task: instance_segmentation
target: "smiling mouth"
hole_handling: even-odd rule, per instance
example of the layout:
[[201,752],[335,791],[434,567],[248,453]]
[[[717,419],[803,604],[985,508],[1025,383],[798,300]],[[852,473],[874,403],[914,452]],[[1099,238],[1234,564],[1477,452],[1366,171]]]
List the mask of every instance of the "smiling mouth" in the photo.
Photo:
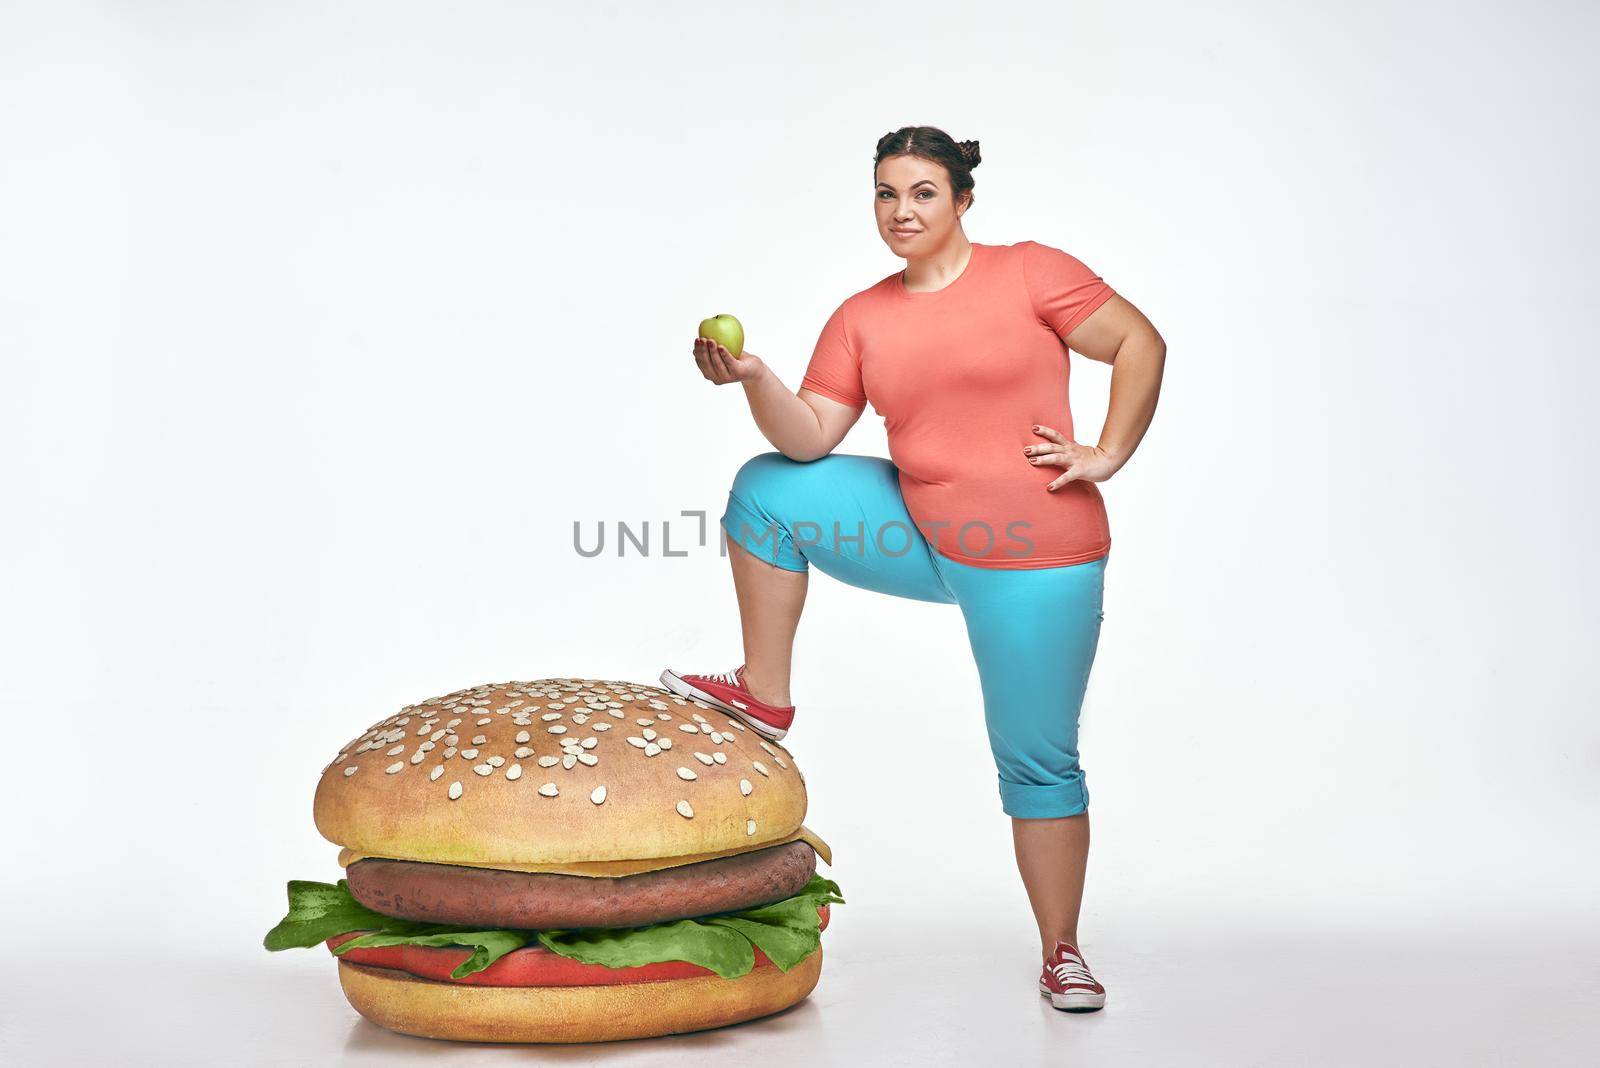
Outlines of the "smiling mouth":
[[900,236],[911,236],[922,231],[918,230],[903,230],[891,228],[891,232]]

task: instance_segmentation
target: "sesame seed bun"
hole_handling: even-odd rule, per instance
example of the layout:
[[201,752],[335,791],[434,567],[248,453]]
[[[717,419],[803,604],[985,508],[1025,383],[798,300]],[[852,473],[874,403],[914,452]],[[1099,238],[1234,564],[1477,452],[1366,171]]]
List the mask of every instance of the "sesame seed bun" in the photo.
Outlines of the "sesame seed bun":
[[823,956],[819,947],[786,973],[769,964],[732,980],[713,975],[617,985],[520,987],[473,986],[422,979],[400,971],[338,961],[340,981],[348,1001],[362,1016],[390,1030],[425,1037],[477,1042],[595,1042],[649,1037],[718,1027],[773,1014],[806,998],[818,982]]
[[786,749],[705,704],[654,686],[609,680],[557,678],[483,685],[406,706],[354,739],[325,767],[316,791],[313,817],[324,838],[367,856],[439,863],[532,865],[657,858],[759,848],[797,832],[808,805],[804,780]]

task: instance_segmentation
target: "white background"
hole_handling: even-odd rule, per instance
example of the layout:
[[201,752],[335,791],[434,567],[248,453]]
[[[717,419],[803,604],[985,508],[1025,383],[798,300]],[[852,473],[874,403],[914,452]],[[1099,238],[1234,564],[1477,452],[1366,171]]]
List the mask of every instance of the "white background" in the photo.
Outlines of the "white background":
[[[1138,456],[1104,488],[1113,528],[1105,627],[1080,734],[1095,829],[1082,946],[1110,996],[1101,1014],[1056,1014],[1034,992],[1038,952],[982,730],[978,685],[957,608],[882,598],[816,574],[797,652],[793,743],[844,891],[814,996],[782,1017],[704,1035],[538,1055],[635,1064],[731,1052],[779,1063],[1581,1063],[1593,1058],[1597,976],[1595,437],[1595,12],[1582,4],[655,4],[17,4],[0,12],[0,613],[6,734],[0,1059],[10,1063],[502,1062],[535,1054],[390,1036],[348,1010],[325,954],[263,952],[287,880],[338,874],[309,817],[317,771],[343,741],[405,703],[477,682],[573,675],[652,682],[664,665],[717,671],[741,659],[728,565],[679,518],[665,559],[660,526],[688,509],[720,514],[729,478],[762,440],[738,389],[706,384],[689,355],[698,321],[726,310],[793,389],[828,312],[902,264],[875,234],[870,199],[874,142],[900,125],[931,124],[983,146],[968,238],[998,245],[1031,238],[1075,253],[1153,319],[1170,346],[1160,410]],[[572,523],[652,525],[652,556],[579,558]],[[1110,370],[1073,358],[1079,436],[1094,440]],[[869,410],[841,450],[884,455],[881,423]]]

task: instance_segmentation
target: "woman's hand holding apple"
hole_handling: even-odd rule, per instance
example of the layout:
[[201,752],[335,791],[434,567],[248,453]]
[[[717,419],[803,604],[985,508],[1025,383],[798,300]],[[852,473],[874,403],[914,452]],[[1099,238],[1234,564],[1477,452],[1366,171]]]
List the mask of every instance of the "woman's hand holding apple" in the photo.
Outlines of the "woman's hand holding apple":
[[760,359],[748,350],[744,350],[737,359],[722,343],[703,337],[696,337],[694,343],[694,353],[696,364],[706,379],[718,385],[755,380],[766,372],[766,366]]

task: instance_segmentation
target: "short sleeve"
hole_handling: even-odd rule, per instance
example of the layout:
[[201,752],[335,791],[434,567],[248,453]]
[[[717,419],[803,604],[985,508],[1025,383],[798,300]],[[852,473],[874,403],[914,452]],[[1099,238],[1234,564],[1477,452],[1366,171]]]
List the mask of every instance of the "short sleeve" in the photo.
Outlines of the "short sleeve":
[[862,380],[860,355],[847,330],[845,316],[845,305],[841,304],[831,315],[824,326],[815,347],[801,386],[850,407],[864,407],[867,403]]
[[1035,312],[1062,340],[1114,294],[1113,289],[1080,260],[1062,250],[1032,241],[1022,243],[1023,274]]

